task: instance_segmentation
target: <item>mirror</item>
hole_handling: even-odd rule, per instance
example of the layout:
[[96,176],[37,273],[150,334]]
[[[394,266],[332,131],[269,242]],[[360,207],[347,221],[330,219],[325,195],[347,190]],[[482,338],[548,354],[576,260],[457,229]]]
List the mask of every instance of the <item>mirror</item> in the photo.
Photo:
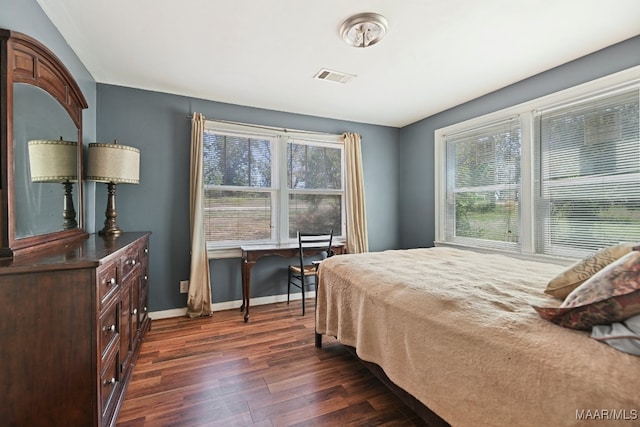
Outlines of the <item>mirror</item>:
[[[15,83],[13,94],[13,128],[14,180],[13,184],[15,220],[14,229],[16,240],[28,237],[60,231],[72,228],[65,225],[64,206],[65,180],[35,178],[40,172],[31,169],[37,168],[38,164],[34,162],[34,147],[29,145],[29,141],[56,140],[71,141],[77,143],[78,129],[62,106],[49,94],[40,88],[23,83]],[[71,182],[71,206],[78,206],[78,191],[73,191],[77,184],[77,162],[75,162],[75,182]],[[75,226],[77,228],[77,218],[74,218]],[[56,144],[50,146],[55,149]],[[65,145],[59,145],[64,149]]]
[[83,228],[82,169],[82,111],[88,105],[71,74],[53,53],[33,38],[14,31],[0,29],[0,258],[12,257],[63,244],[87,236]]

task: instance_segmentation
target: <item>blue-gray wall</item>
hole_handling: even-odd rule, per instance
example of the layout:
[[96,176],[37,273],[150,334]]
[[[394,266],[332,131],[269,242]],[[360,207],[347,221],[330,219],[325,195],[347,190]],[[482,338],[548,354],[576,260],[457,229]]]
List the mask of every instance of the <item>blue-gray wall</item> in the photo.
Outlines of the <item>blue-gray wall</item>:
[[[95,140],[96,130],[96,84],[93,78],[35,0],[0,0],[0,28],[21,32],[34,38],[49,48],[65,65],[77,82],[87,101],[89,107],[83,111],[83,142],[85,146],[89,142]],[[93,221],[94,215],[94,183],[89,183],[84,186],[85,229],[91,232],[95,230]]]
[[635,66],[640,64],[640,35],[628,40],[504,88],[430,117],[400,129],[400,167],[399,190],[400,208],[399,219],[401,248],[432,247],[435,237],[434,198],[434,131],[440,128],[531,100]]
[[[84,113],[84,143],[117,139],[122,143],[139,147],[142,152],[140,185],[119,185],[118,190],[118,223],[126,230],[152,230],[150,310],[154,311],[185,307],[185,295],[178,292],[178,281],[188,278],[189,260],[188,183],[190,122],[186,117],[193,112],[200,112],[211,118],[333,133],[353,131],[363,135],[363,156],[369,233],[371,250],[432,246],[434,240],[433,135],[436,129],[551,93],[640,64],[640,36],[546,72],[400,129],[368,125],[251,108],[96,83],[35,0],[0,0],[0,27],[22,32],[37,39],[47,46],[64,62],[76,79],[89,104]],[[211,261],[214,302],[241,299],[239,259]],[[253,296],[280,294],[284,292],[284,271],[288,260],[268,259],[257,264],[253,272]],[[103,184],[85,183],[85,221],[87,230],[91,232],[102,226],[106,201],[106,190]]]
[[[189,278],[189,161],[191,120],[187,117],[193,112],[199,112],[210,118],[272,126],[340,134],[346,131],[353,131],[362,134],[362,143],[368,227],[371,250],[381,250],[398,247],[398,129],[265,110],[104,84],[97,84],[98,116],[97,136],[100,142],[110,142],[117,139],[120,143],[137,147],[141,150],[140,185],[119,185],[117,191],[118,224],[125,230],[151,230],[150,309],[156,311],[186,306],[186,294],[179,294],[179,281]],[[212,293],[214,302],[241,300],[240,259],[235,259],[211,260]],[[252,271],[252,297],[286,293],[286,272],[287,260],[275,257],[262,259]],[[96,190],[96,223],[102,223],[106,201],[106,187],[100,184]]]

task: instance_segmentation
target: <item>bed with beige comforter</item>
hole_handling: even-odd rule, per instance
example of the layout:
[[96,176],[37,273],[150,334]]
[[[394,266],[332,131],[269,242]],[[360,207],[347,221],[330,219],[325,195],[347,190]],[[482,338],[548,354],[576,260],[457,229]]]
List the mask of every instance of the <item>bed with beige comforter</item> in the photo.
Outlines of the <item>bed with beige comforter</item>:
[[335,256],[326,260],[320,265],[316,315],[316,329],[318,333],[336,337],[341,343],[355,348],[359,358],[379,365],[390,379],[453,426],[517,426],[638,425],[640,413],[640,358],[616,350],[589,337],[589,332],[567,329],[541,319],[531,306],[553,306],[561,303],[543,292],[547,281],[565,267],[555,264],[522,260],[506,256],[442,247]]

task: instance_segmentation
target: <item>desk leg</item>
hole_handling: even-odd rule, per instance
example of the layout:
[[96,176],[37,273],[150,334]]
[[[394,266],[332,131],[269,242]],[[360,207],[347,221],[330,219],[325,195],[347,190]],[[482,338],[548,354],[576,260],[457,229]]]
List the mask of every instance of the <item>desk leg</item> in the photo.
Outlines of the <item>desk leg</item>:
[[246,296],[246,287],[245,285],[246,281],[245,276],[246,278],[246,272],[245,272],[247,260],[243,257],[241,260],[241,282],[242,300],[242,304],[240,308],[240,312],[244,312],[245,308]]
[[244,322],[247,323],[249,319],[250,315],[249,313],[250,309],[250,292],[251,274],[251,270],[255,262],[248,262],[248,261],[244,263],[243,276],[243,282],[244,296],[243,300],[244,312],[245,312],[244,317]]

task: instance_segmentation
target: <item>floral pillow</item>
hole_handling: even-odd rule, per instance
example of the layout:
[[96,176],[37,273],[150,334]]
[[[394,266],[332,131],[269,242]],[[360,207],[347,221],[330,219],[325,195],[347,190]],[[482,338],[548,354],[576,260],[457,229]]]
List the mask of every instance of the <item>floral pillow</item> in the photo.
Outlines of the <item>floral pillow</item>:
[[541,317],[562,326],[575,329],[590,329],[596,325],[604,325],[621,321],[640,313],[640,251],[632,251],[626,255],[601,270],[570,293],[560,307],[534,307]]
[[588,256],[569,267],[550,280],[544,292],[557,298],[562,299],[566,298],[571,292],[603,268],[629,253],[638,243],[621,243],[616,245],[607,247],[600,250],[593,254]]

